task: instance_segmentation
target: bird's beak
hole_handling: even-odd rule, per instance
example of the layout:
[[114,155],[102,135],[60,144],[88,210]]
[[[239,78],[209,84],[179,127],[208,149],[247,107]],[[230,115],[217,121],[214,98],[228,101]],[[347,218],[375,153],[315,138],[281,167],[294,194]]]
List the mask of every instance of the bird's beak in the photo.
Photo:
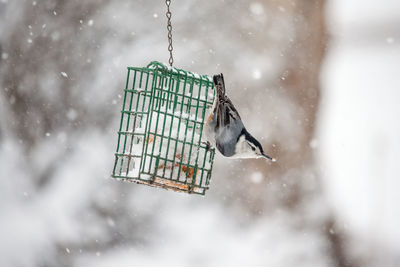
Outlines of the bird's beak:
[[263,153],[262,152],[262,156],[267,159],[272,161],[273,162],[277,161],[276,160],[276,159],[269,156]]

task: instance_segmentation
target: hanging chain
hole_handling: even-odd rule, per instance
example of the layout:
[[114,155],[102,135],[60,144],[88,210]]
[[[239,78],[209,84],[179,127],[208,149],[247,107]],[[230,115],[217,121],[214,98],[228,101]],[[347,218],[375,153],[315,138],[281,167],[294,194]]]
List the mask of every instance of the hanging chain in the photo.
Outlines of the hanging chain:
[[167,9],[166,16],[168,20],[167,22],[168,38],[169,45],[168,46],[168,50],[170,54],[169,61],[170,66],[172,67],[173,63],[173,57],[172,50],[173,52],[172,39],[172,32],[171,15],[170,6],[171,0],[166,0]]

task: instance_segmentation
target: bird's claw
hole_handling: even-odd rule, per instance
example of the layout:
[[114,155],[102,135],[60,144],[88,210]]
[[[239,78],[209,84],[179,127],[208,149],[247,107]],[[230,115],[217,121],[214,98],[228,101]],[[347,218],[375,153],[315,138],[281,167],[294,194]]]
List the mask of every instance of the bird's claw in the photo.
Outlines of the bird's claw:
[[201,142],[206,146],[206,150],[209,151],[211,148],[211,143],[208,141],[204,142]]

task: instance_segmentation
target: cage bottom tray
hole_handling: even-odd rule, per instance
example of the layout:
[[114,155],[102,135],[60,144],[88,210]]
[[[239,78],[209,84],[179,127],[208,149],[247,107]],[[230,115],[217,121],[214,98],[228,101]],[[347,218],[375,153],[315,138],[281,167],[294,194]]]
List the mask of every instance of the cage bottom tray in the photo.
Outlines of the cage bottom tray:
[[145,179],[131,178],[119,176],[113,176],[113,178],[115,178],[119,180],[132,182],[134,183],[148,185],[154,187],[162,188],[173,191],[180,192],[199,194],[203,195],[208,188],[198,186],[181,182],[158,177],[157,176],[152,179]]

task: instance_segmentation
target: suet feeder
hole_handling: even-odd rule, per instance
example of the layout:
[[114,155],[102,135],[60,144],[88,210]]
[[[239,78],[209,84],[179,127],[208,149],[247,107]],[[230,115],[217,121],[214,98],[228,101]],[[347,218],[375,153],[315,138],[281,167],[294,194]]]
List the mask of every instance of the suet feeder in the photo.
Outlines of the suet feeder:
[[168,66],[158,62],[152,62],[146,67],[128,67],[126,86],[123,99],[117,147],[112,177],[147,185],[189,193],[204,194],[209,187],[215,151],[207,145],[204,139],[203,132],[206,114],[213,105],[214,95],[214,84],[209,76],[197,74]]

